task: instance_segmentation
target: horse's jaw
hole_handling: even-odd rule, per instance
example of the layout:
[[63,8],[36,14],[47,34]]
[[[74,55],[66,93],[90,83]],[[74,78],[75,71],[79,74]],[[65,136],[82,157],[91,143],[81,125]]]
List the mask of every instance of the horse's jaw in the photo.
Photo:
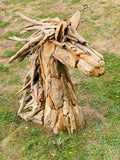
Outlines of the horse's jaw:
[[85,75],[89,76],[93,76],[98,77],[104,74],[105,72],[105,63],[102,55],[93,50],[93,53],[88,54],[84,53],[80,55],[80,58],[77,64],[78,69],[84,73]]
[[104,74],[105,72],[105,65],[104,61],[100,61],[99,63],[101,64],[98,66],[91,66],[85,62],[81,59],[81,61],[80,59],[77,65],[79,70],[83,72],[86,76],[91,76],[98,77]]

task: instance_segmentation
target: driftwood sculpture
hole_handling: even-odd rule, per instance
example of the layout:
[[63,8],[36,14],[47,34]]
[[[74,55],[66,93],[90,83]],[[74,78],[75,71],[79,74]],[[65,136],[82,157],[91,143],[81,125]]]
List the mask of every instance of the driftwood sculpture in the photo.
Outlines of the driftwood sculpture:
[[89,47],[86,41],[78,34],[76,30],[80,22],[80,12],[78,11],[68,20],[60,20],[59,18],[49,19],[43,19],[39,21],[33,20],[21,14],[20,15],[22,18],[31,24],[23,28],[24,30],[20,33],[36,30],[36,32],[26,39],[22,39],[17,37],[11,37],[9,38],[27,43],[10,59],[9,63],[18,58],[18,61],[22,61],[26,57],[28,57],[30,61],[30,69],[25,79],[23,89],[18,92],[22,92],[22,98],[20,101],[20,107],[18,113],[23,119],[32,121],[48,127],[55,133],[59,133],[62,131],[68,131],[70,134],[84,126],[84,119],[82,111],[80,106],[78,106],[77,100],[73,86],[68,71],[67,66],[69,66],[77,68],[81,71],[88,76],[99,76],[105,73],[105,64],[102,55],[97,52]]

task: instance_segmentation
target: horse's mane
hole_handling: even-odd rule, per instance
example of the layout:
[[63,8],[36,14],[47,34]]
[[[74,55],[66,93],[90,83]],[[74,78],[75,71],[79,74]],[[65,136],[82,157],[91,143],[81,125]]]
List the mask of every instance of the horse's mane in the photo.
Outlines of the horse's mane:
[[[80,49],[82,48],[83,51],[87,51],[87,49],[85,47],[83,50],[83,47],[87,45],[87,43],[84,39],[84,38],[79,35],[76,30],[79,24],[80,14],[79,12],[76,12],[74,16],[68,20],[60,20],[58,17],[54,18],[42,19],[39,21],[33,20],[27,17],[22,14],[19,14],[22,18],[24,20],[30,23],[30,24],[22,28],[24,29],[19,33],[23,34],[30,31],[35,31],[35,32],[25,39],[16,37],[8,37],[11,39],[23,42],[23,43],[27,43],[8,61],[11,62],[16,59],[19,58],[19,61],[22,61],[27,55],[31,55],[32,54],[48,40],[51,42],[52,42],[57,46],[61,48],[66,48],[70,49],[71,48],[78,47],[78,44]],[[82,47],[79,46],[81,45]]]

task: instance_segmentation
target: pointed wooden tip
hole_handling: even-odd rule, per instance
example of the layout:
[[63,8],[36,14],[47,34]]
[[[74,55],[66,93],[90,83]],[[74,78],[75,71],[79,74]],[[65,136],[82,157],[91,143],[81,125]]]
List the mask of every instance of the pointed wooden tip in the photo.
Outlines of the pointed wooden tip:
[[76,29],[77,29],[80,22],[80,11],[76,11],[72,17],[70,18],[71,26]]
[[10,64],[13,60],[13,58],[9,58],[11,59],[7,62]]

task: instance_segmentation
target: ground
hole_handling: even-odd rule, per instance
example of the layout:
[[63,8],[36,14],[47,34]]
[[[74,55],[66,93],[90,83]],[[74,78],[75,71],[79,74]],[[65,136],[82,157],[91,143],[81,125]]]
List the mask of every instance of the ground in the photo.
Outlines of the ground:
[[[94,160],[98,159],[113,160],[118,160],[120,153],[119,147],[120,139],[119,135],[120,131],[119,122],[120,124],[120,71],[120,39],[119,41],[120,33],[120,18],[119,20],[120,7],[119,0],[97,0],[85,0],[81,1],[77,0],[13,0],[1,0],[0,3],[0,128],[1,132],[0,137],[1,142],[0,146],[1,150],[0,155],[2,160],[10,160],[21,159],[27,160],[58,159]],[[104,121],[100,123],[101,122],[95,120],[91,121],[80,131],[73,134],[62,133],[59,135],[55,135],[50,131],[37,124],[31,122],[27,122],[16,116],[16,113],[19,107],[19,103],[20,96],[15,93],[22,88],[24,76],[25,76],[29,67],[29,63],[27,59],[20,63],[14,62],[10,65],[8,63],[9,58],[17,52],[23,44],[9,40],[8,37],[13,36],[26,37],[30,34],[20,35],[19,33],[21,29],[26,23],[18,15],[20,12],[32,18],[37,19],[57,16],[63,19],[68,19],[77,10],[82,8],[86,3],[91,6],[91,10],[85,9],[87,10],[81,12],[81,20],[78,32],[88,41],[89,45],[99,52],[104,56],[106,64],[106,74],[98,78],[85,76],[76,69],[70,68],[70,72],[74,85],[78,99],[79,104],[83,107],[88,106],[100,113],[104,116]]]

